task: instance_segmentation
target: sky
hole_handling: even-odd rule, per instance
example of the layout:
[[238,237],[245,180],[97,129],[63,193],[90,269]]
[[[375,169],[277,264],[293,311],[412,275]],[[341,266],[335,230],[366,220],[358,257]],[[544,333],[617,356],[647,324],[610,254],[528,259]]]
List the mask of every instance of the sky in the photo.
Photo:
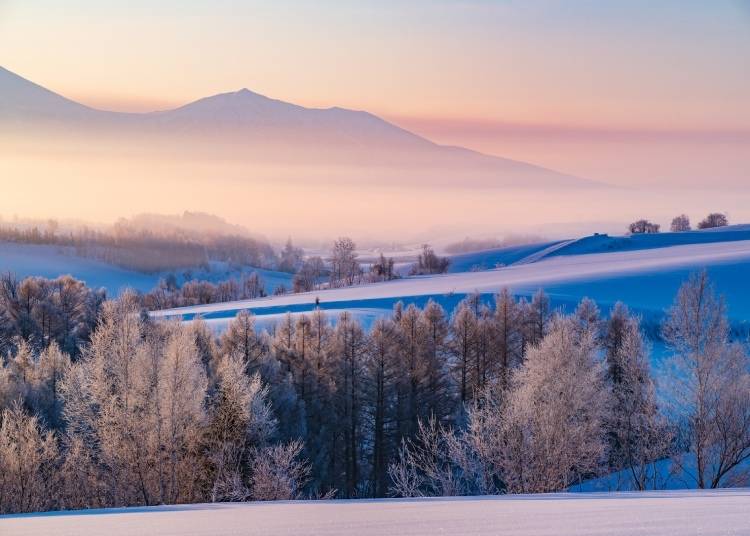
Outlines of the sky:
[[147,111],[171,108],[205,96],[244,87],[283,100],[314,107],[339,106],[371,112],[440,143],[459,145],[622,186],[702,189],[709,183],[740,192],[750,181],[750,0],[663,0],[659,1],[533,0],[290,1],[178,0],[113,2],[101,0],[0,0],[0,65],[72,99],[98,108],[122,111]]

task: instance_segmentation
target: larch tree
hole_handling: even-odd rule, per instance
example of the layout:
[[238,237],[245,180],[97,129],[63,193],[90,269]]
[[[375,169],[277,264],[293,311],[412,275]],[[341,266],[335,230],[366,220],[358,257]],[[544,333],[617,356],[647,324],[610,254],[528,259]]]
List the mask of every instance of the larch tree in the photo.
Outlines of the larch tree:
[[631,316],[625,306],[617,303],[605,326],[605,349],[606,379],[611,391],[611,409],[607,418],[610,468],[624,478],[617,484],[628,489],[656,489],[661,485],[660,476],[656,463],[670,453],[673,434],[657,404],[654,381],[651,374],[649,360],[650,349],[642,334],[638,318]]

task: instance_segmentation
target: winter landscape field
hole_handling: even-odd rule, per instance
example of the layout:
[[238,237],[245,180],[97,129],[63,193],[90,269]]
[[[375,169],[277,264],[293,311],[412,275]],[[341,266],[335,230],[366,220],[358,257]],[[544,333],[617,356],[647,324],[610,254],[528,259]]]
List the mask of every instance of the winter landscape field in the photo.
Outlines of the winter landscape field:
[[289,536],[301,534],[351,535],[372,536],[397,533],[406,536],[421,536],[439,534],[546,536],[574,536],[596,534],[619,536],[646,536],[656,534],[672,536],[727,536],[747,534],[750,517],[747,507],[750,493],[746,489],[696,492],[658,492],[574,495],[558,494],[530,496],[470,497],[453,499],[365,500],[356,501],[255,503],[249,504],[208,504],[58,513],[0,518],[0,525],[8,536],[55,533],[64,536],[105,533],[120,536],[155,533],[172,536],[187,534],[198,536],[221,534],[242,534],[262,536]]
[[682,1],[490,0],[330,1],[72,0],[68,2],[0,0],[0,536],[264,535],[750,536],[750,38],[750,10],[745,0]]

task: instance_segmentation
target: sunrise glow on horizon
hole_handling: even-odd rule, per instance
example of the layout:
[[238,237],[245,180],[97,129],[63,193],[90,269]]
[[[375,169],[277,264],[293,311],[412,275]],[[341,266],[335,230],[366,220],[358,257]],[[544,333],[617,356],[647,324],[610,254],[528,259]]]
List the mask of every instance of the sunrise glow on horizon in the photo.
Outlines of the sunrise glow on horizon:
[[[464,147],[618,187],[660,188],[696,191],[711,181],[733,192],[746,187],[750,165],[750,74],[747,69],[750,46],[750,4],[743,0],[646,2],[442,0],[333,2],[294,1],[262,2],[136,1],[122,4],[77,0],[65,3],[0,0],[0,66],[73,100],[101,110],[144,112],[173,109],[205,97],[246,88],[271,98],[307,107],[364,110],[437,143]],[[50,183],[58,189],[60,176],[78,185],[92,181],[105,199],[129,194],[113,184],[132,173],[145,183],[184,184],[202,174],[228,183],[226,188],[279,194],[286,189],[266,170],[231,169],[219,178],[209,166],[144,157],[113,167],[68,155],[56,161],[26,161],[12,153],[0,165],[0,172],[27,177],[19,186]],[[291,233],[316,212],[305,200],[293,200],[293,217],[277,216]],[[251,219],[241,210],[209,195],[198,199],[208,209],[246,223]],[[29,213],[28,195],[0,204],[0,213]],[[174,210],[201,208],[195,195],[174,200]],[[331,178],[331,173],[311,169],[293,172],[299,181],[311,177]],[[109,207],[88,207],[90,217],[117,218]],[[129,213],[151,208],[143,198],[134,195]],[[321,199],[315,205],[341,211],[337,200]],[[551,206],[544,215],[552,222],[564,217]],[[488,206],[514,204],[487,198]],[[474,195],[457,185],[458,197]],[[600,219],[613,213],[605,202]],[[274,218],[278,211],[269,205],[266,216]],[[419,182],[402,185],[419,191]]]

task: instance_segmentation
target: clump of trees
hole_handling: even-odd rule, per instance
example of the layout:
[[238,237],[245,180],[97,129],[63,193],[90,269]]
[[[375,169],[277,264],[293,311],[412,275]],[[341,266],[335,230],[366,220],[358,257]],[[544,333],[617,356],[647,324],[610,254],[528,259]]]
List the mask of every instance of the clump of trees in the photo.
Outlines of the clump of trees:
[[323,259],[319,256],[311,256],[303,261],[299,269],[295,275],[292,283],[294,292],[306,292],[314,290],[321,281],[327,270]]
[[431,246],[426,244],[422,246],[422,253],[418,254],[417,262],[412,266],[411,275],[441,274],[447,272],[451,260],[447,257],[439,257]]
[[[328,287],[335,287],[349,286],[357,284],[391,280],[398,277],[395,271],[393,258],[387,258],[381,253],[378,259],[369,266],[369,271],[360,264],[356,250],[356,245],[350,238],[342,237],[335,241],[331,253]],[[308,261],[315,263],[310,271],[320,277],[325,271],[321,260],[313,258]]]
[[357,258],[356,245],[352,239],[347,237],[341,237],[335,241],[331,252],[330,265],[330,277],[329,284],[331,287],[346,286],[351,286],[357,282],[362,274],[362,270]]
[[[53,343],[37,357],[23,344],[0,369],[0,400],[3,406],[0,429],[0,512],[20,512],[50,509],[185,503],[203,501],[296,498],[307,482],[309,466],[300,456],[302,443],[281,441],[268,387],[238,346],[227,345],[227,352],[221,352],[205,323],[182,324],[173,322],[153,323],[138,314],[137,302],[126,300],[105,303],[96,331],[78,359],[72,361]],[[264,365],[269,376],[282,369],[270,356]],[[276,382],[284,384],[282,372]]]
[[285,317],[269,331],[257,330],[252,313],[240,312],[219,338],[199,318],[189,323],[150,320],[132,294],[100,305],[96,327],[73,357],[51,339],[36,347],[20,337],[3,355],[0,376],[0,512],[209,501],[291,499],[303,496],[376,497],[560,491],[583,480],[615,472],[623,489],[659,488],[663,474],[657,465],[669,457],[697,487],[719,487],[748,481],[744,463],[750,456],[750,362],[745,347],[731,340],[724,307],[704,273],[684,283],[661,328],[672,355],[663,380],[670,390],[669,403],[660,402],[649,364],[650,349],[638,318],[619,303],[604,317],[594,302],[585,298],[571,315],[553,311],[543,291],[526,300],[502,290],[490,303],[481,295],[467,295],[450,315],[434,300],[421,307],[397,304],[390,317],[378,319],[368,331],[347,312],[332,321],[321,311]]
[[668,374],[664,379],[671,391],[669,402],[660,408],[648,364],[648,349],[637,320],[620,304],[604,322],[592,302],[584,300],[572,316],[555,316],[540,341],[530,346],[506,387],[500,381],[484,390],[467,411],[467,425],[455,428],[430,419],[421,423],[415,438],[405,440],[394,463],[389,468],[394,494],[408,496],[511,492],[545,492],[561,490],[588,477],[614,471],[620,480],[612,482],[628,489],[654,489],[663,484],[664,472],[657,469],[658,461],[671,456],[674,470],[700,488],[739,484],[749,479],[744,463],[750,456],[750,360],[744,347],[730,341],[722,299],[717,297],[704,272],[684,284],[663,325],[664,337],[672,353]]
[[683,214],[673,218],[670,227],[670,232],[681,232],[690,231],[691,227],[690,220],[688,216]]
[[254,271],[243,275],[239,279],[232,278],[216,283],[199,280],[190,280],[179,286],[175,277],[171,275],[160,280],[158,286],[149,292],[137,295],[142,308],[149,310],[157,310],[171,308],[259,298],[266,296],[265,285],[258,273]]
[[641,219],[634,222],[629,225],[628,230],[630,234],[652,234],[660,232],[660,225],[649,221],[645,219]]
[[10,273],[0,275],[0,355],[17,348],[19,339],[24,341],[37,351],[48,346],[54,342],[64,351],[72,355],[78,355],[80,344],[87,340],[96,323],[100,308],[106,297],[104,290],[93,290],[80,281],[66,275],[55,279],[47,279],[39,277],[30,277],[20,280]]
[[697,225],[699,229],[707,229],[727,226],[729,223],[728,218],[726,214],[718,213],[711,213]]

